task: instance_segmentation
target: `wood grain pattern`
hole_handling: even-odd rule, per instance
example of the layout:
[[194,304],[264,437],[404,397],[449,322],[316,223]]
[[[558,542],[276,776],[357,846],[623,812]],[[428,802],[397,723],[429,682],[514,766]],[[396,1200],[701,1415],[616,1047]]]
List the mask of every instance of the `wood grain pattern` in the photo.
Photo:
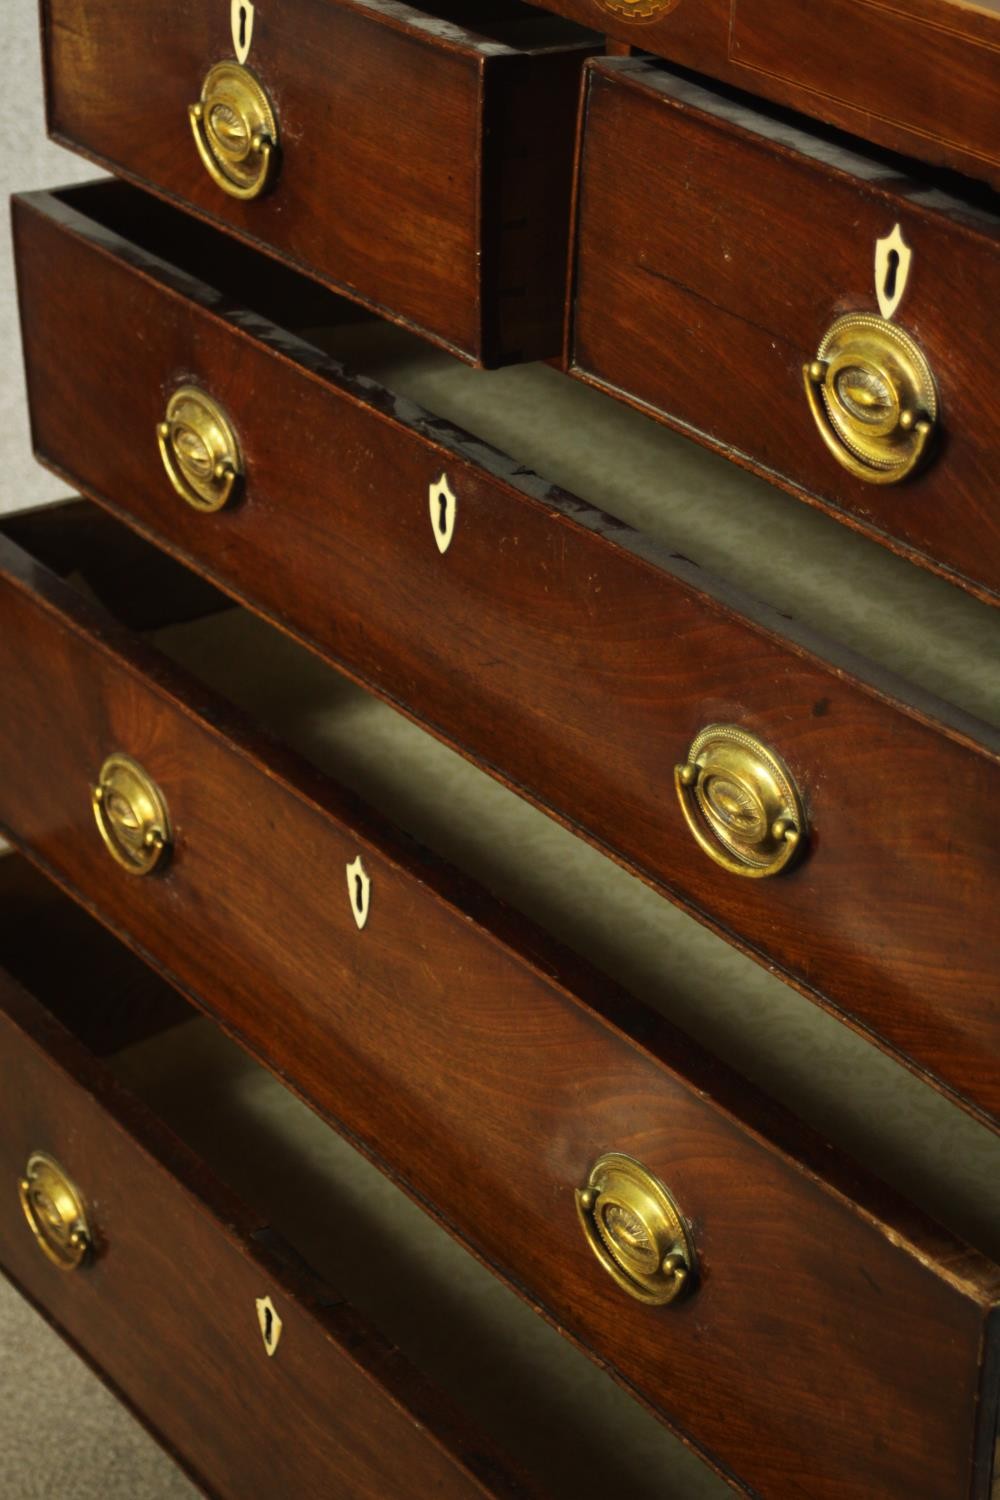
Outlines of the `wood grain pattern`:
[[[5,1081],[0,1100],[0,1177],[7,1189],[0,1218],[0,1266],[209,1493],[221,1500],[336,1493],[365,1500],[422,1496],[527,1500],[529,1490],[510,1474],[501,1456],[341,1298],[297,1265],[272,1229],[218,1185],[193,1156],[120,1088],[85,1048],[5,974],[0,974],[0,1045]],[[49,1264],[33,1243],[13,1188],[34,1150],[46,1150],[71,1174],[88,1202],[97,1251],[90,1264],[69,1275]],[[284,1324],[277,1352],[268,1359],[257,1327],[255,1301],[269,1295]],[[111,986],[127,976],[132,995],[142,986],[137,964],[115,960],[103,976]],[[64,983],[73,984],[77,947],[63,948]]]
[[1000,112],[1000,15],[994,3],[971,4],[964,0],[826,0],[822,5],[803,5],[797,0],[686,0],[656,7],[656,15],[638,18],[622,0],[545,0],[546,8],[601,29],[621,41],[832,124],[874,143],[1000,186],[1000,147],[996,121]]
[[[446,19],[385,0],[298,0],[256,8],[249,65],[268,91],[278,119],[282,148],[280,175],[273,192],[247,203],[230,198],[213,183],[198,158],[187,116],[210,66],[232,56],[229,5],[167,0],[138,8],[127,0],[45,0],[43,11],[49,128],[54,138],[225,227],[474,361],[492,364],[558,353],[574,126],[580,69],[588,50],[570,26],[553,37],[553,23],[529,10],[468,1],[441,8]],[[489,38],[506,29],[524,36],[524,47]],[[530,150],[524,141],[524,110],[532,118]]]
[[[994,603],[1000,602],[1000,520],[994,500],[995,432],[1000,416],[1000,394],[987,376],[997,339],[1000,302],[1000,218],[970,215],[961,204],[900,178],[898,171],[825,144],[635,59],[589,68],[579,172],[575,268],[568,359],[572,373],[626,398],[879,541]],[[875,244],[898,224],[912,253],[911,271],[895,321],[919,343],[939,384],[942,437],[924,471],[901,484],[876,486],[852,477],[825,448],[805,400],[802,371],[833,321],[845,312],[878,312],[875,290]]]
[[[34,443],[41,458],[140,529],[597,843],[668,896],[790,978],[990,1121],[1000,1116],[1000,1085],[993,1062],[1000,1039],[994,996],[1000,937],[994,914],[999,736],[716,584],[705,574],[387,391],[351,374],[215,289],[155,260],[81,208],[109,215],[105,189],[22,200],[14,209]],[[672,772],[698,731],[709,722],[740,722],[782,754],[802,787],[814,832],[809,857],[788,876],[756,883],[723,874],[693,843],[672,790]],[[207,518],[178,503],[161,472],[153,433],[171,388],[193,378],[230,410],[247,457],[247,497],[233,510]],[[461,534],[442,563],[427,523],[426,491],[445,469],[462,500]],[[167,243],[167,224],[149,231]]]
[[[116,930],[437,1213],[456,1232],[705,1451],[759,1495],[830,1500],[985,1496],[996,1394],[993,1322],[999,1272],[860,1173],[643,1009],[279,748],[256,738],[237,716],[10,543],[4,541],[0,620],[0,812],[5,830],[70,892]],[[627,1300],[598,1268],[577,1227],[573,1194],[598,1154],[611,1147],[636,1155],[669,1184],[690,1220],[701,1259],[701,1284],[689,1301],[658,1313]],[[137,880],[112,865],[92,825],[87,781],[113,747],[138,756],[165,792],[176,833],[175,855],[162,876]],[[372,917],[360,933],[348,908],[343,869],[360,852],[374,886]]]

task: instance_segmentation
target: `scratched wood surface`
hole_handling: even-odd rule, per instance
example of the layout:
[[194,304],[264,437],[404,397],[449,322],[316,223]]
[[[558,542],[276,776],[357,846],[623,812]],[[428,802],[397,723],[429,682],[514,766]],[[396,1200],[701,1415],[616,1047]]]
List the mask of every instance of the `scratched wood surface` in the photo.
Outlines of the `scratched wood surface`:
[[[12,840],[326,1116],[362,1144],[480,1254],[649,1401],[668,1422],[757,1493],[778,1498],[984,1495],[995,1398],[991,1322],[999,1285],[997,1270],[866,1176],[571,955],[391,829],[379,816],[275,744],[9,541],[4,542],[0,610],[0,822]],[[600,1270],[577,1228],[573,1194],[598,1154],[612,1147],[635,1155],[669,1184],[690,1220],[700,1260],[700,1286],[689,1300],[659,1314],[626,1299]],[[136,880],[113,866],[93,826],[88,781],[111,748],[125,748],[145,765],[165,793],[176,833],[173,857],[162,875]],[[367,927],[357,930],[343,874],[360,853],[374,892]],[[851,1339],[838,1335],[849,1308]]]

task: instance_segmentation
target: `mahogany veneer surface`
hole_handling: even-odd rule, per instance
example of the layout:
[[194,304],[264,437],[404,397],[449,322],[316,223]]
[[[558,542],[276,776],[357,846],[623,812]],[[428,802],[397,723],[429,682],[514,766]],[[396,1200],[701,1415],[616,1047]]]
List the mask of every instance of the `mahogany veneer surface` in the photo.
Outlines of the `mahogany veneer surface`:
[[[547,8],[597,27],[637,50],[648,51],[753,93],[799,110],[886,147],[1000,185],[1000,16],[993,0],[974,5],[961,0],[827,0],[820,4],[804,4],[799,0],[565,0],[546,0]],[[623,143],[623,157],[635,148]]]
[[[998,221],[889,167],[634,57],[590,61],[595,35],[506,0],[437,0],[431,13],[389,0],[259,0],[248,62],[274,102],[282,145],[275,187],[253,203],[226,197],[200,164],[187,116],[208,69],[234,51],[225,0],[41,0],[49,132],[130,181],[17,200],[14,221],[34,445],[41,460],[97,500],[0,526],[0,831],[26,854],[0,864],[0,941],[19,982],[0,969],[0,1167],[12,1185],[32,1149],[52,1152],[86,1190],[97,1235],[92,1265],[67,1277],[36,1253],[12,1195],[0,1217],[0,1264],[213,1495],[505,1496],[539,1493],[257,1215],[113,1080],[97,1055],[181,1026],[189,998],[738,1489],[768,1500],[984,1500],[995,1493],[1000,1270],[709,1057],[652,1011],[399,831],[379,811],[273,739],[139,634],[243,602],[819,1002],[995,1131],[998,1127],[997,733],[704,576],[691,564],[320,349],[334,325],[388,317],[474,365],[557,356],[569,264],[565,359],[570,370],[985,600],[1000,599],[1000,531],[992,502]],[[618,55],[638,46],[866,137],[1000,185],[997,0],[830,0],[819,8],[781,0],[547,0],[547,8],[608,34]],[[898,223],[915,257],[898,318],[927,352],[940,387],[942,433],[932,465],[903,487],[874,489],[847,478],[822,446],[805,403],[801,370],[835,316],[874,308],[873,247]],[[688,836],[671,783],[695,733],[711,721],[742,724],[778,750],[801,788],[810,826],[805,856],[779,881],[741,881],[714,868]],[[607,1278],[580,1234],[574,1192],[608,1148],[631,1154],[671,1187],[698,1254],[690,1295],[665,1310],[638,1305]],[[182,507],[160,468],[154,432],[172,390],[188,382],[207,389],[232,415],[247,468],[238,503],[211,517]],[[174,839],[163,869],[137,880],[112,863],[95,830],[90,788],[112,750],[136,756],[166,795]],[[458,495],[458,524],[446,557],[435,546],[427,504],[441,478]],[[252,1304],[267,1291],[285,1323],[279,1358],[263,1354]],[[373,885],[368,921],[358,930],[346,876],[359,856]],[[43,875],[71,898],[48,945],[53,902]],[[61,994],[53,1017],[19,986]]]
[[[358,1500],[421,1496],[528,1498],[529,1490],[507,1473],[502,1460],[480,1433],[467,1429],[447,1403],[337,1295],[294,1260],[267,1222],[228,1194],[180,1144],[125,1093],[83,1046],[6,974],[0,974],[0,1035],[5,1081],[0,1097],[0,1169],[11,1191],[33,1152],[45,1151],[69,1173],[86,1200],[96,1249],[85,1266],[69,1273],[52,1265],[36,1248],[12,1191],[0,1216],[0,1266],[131,1406],[209,1495],[228,1500],[329,1493],[330,1485]],[[255,1302],[266,1295],[283,1322],[275,1357],[267,1357],[257,1325]],[[63,954],[66,987],[75,983],[75,965],[108,957],[84,932]],[[115,971],[128,974],[128,965],[113,959]]]
[[[1000,329],[1000,218],[901,176],[899,168],[815,138],[640,60],[604,60],[586,70],[567,365],[574,374],[628,399],[897,551],[995,603],[1000,599],[1000,519],[995,502],[995,444],[1000,402],[988,372]],[[845,312],[878,314],[875,246],[898,227],[911,253],[909,274],[892,320],[919,344],[934,374],[941,408],[931,458],[917,474],[896,484],[871,484],[848,473],[824,445],[807,404],[802,375],[828,328]]]
[[[256,259],[223,256],[237,293],[221,292],[147,253],[114,227],[140,216],[137,195],[122,187],[25,197],[14,208],[33,436],[39,455],[114,511],[590,838],[648,881],[857,1025],[985,1118],[1000,1117],[1000,1089],[994,1063],[1000,1031],[994,999],[1000,932],[995,915],[997,733],[714,582],[702,571],[340,364],[244,307],[239,294],[254,288]],[[672,774],[698,730],[712,722],[741,723],[784,757],[803,793],[812,829],[806,858],[781,878],[749,882],[721,871],[694,845],[673,792]],[[154,431],[172,388],[193,379],[228,408],[246,456],[246,497],[230,510],[208,517],[179,504],[159,464]],[[445,472],[460,499],[453,546],[441,558],[428,519],[428,488]],[[220,249],[215,236],[203,230],[193,258],[203,265]],[[277,314],[283,297],[277,279],[263,299]],[[178,229],[169,213],[150,232]]]
[[137,6],[130,0],[43,0],[48,126],[55,139],[274,253],[473,360],[492,363],[557,354],[566,250],[574,123],[581,65],[589,46],[573,29],[522,7],[454,0],[429,13],[387,0],[293,0],[255,7],[248,66],[272,98],[281,142],[280,172],[270,192],[249,202],[232,198],[212,181],[199,159],[187,115],[210,67],[233,56],[229,4],[206,5],[200,0],[162,0]]
[[[657,1407],[669,1421],[757,1493],[777,1497],[986,1495],[996,1396],[991,1334],[997,1270],[853,1169],[645,1011],[277,746],[256,738],[232,711],[7,540],[0,597],[0,809],[4,830],[57,879],[426,1201],[467,1241]],[[700,1259],[700,1285],[690,1299],[660,1314],[626,1299],[601,1271],[579,1233],[572,1192],[608,1145],[635,1155],[673,1189],[689,1216]],[[175,831],[174,855],[164,874],[137,880],[113,866],[93,826],[88,786],[106,753],[123,748],[140,760],[165,792]],[[371,916],[360,933],[350,912],[343,872],[360,852],[373,883]]]

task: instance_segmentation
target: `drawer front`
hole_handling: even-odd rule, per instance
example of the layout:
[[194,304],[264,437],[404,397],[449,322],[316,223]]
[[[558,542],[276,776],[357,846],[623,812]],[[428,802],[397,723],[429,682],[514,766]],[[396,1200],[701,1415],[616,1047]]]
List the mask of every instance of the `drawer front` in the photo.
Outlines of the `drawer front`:
[[235,59],[229,4],[166,0],[137,7],[126,0],[47,0],[43,7],[50,130],[56,139],[228,228],[474,361],[496,362],[558,353],[575,115],[584,49],[575,44],[519,50],[386,0],[289,0],[281,5],[232,6],[232,14],[253,13],[246,64],[269,98],[280,146],[268,191],[248,201],[232,196],[214,181],[199,156],[189,115],[211,67]]
[[[648,65],[626,62],[589,69],[578,198],[576,267],[569,358],[573,373],[634,402],[879,541],[992,601],[1000,597],[1000,519],[993,501],[994,436],[1000,414],[1000,394],[986,375],[997,336],[1000,301],[1000,221],[983,214],[975,224],[886,169],[774,122]],[[915,342],[927,368],[897,384],[903,408],[931,413],[929,442],[874,430],[873,405],[891,395],[881,376],[899,369],[898,341]],[[819,354],[864,378],[867,404],[848,429],[831,421],[824,390],[804,372]],[[827,331],[849,313],[879,320],[845,327],[827,345]]]
[[889,148],[1000,185],[1000,155],[996,126],[1000,103],[1000,28],[995,10],[951,0],[897,0],[891,7],[882,0],[829,0],[821,6],[803,6],[795,0],[771,0],[766,6],[743,0],[583,0],[545,0],[548,8],[603,30],[619,40],[806,113]]
[[[161,1128],[58,1023],[5,976],[0,976],[0,1056],[5,1080],[0,1102],[0,1170],[4,1187],[0,1226],[0,1267],[54,1323],[210,1494],[224,1500],[335,1493],[353,1497],[527,1497],[479,1433],[466,1429],[447,1404],[343,1300],[288,1261],[273,1230],[220,1189],[202,1165]],[[43,1254],[19,1205],[17,1186],[37,1152],[57,1163],[80,1195],[92,1249],[81,1264],[67,1270]]]
[[[981,1496],[994,1378],[985,1365],[996,1272],[767,1108],[753,1091],[705,1063],[681,1038],[491,900],[398,837],[299,762],[255,741],[227,710],[6,542],[0,613],[0,810],[5,831],[85,904],[146,955],[324,1115],[360,1141],[486,1259],[644,1395],[673,1425],[762,1496]],[[601,1269],[579,1227],[575,1195],[606,1151],[632,1155],[669,1188],[687,1221],[700,1268],[697,1289],[686,1299],[658,1309],[632,1300]],[[102,846],[91,808],[91,784],[106,755],[122,750],[139,760],[164,796],[173,836],[170,860],[145,877],[124,871]],[[352,905],[358,880],[368,883],[359,918]],[[836,1336],[849,1307],[851,1340]]]
[[[1000,1025],[993,1002],[1000,938],[993,916],[998,839],[996,735],[902,698],[900,684],[862,683],[856,657],[815,655],[777,615],[742,613],[707,577],[439,422],[321,361],[316,352],[236,308],[220,316],[217,293],[171,273],[58,200],[42,194],[16,207],[16,234],[35,451],[51,466],[242,599],[618,856],[668,896],[793,978],[806,993],[831,1004],[983,1115],[1000,1117],[1000,1087],[991,1061],[1000,1046]],[[700,850],[685,823],[672,778],[697,733],[712,722],[742,725],[775,749],[791,769],[807,805],[813,841],[799,865],[772,879],[746,880],[721,869]],[[156,455],[155,427],[175,386],[193,379],[228,410],[246,457],[243,500],[212,516],[178,501]],[[444,473],[459,499],[453,545],[441,556],[428,521],[427,496]],[[90,287],[84,319],[74,289]],[[117,351],[98,365],[94,347]]]

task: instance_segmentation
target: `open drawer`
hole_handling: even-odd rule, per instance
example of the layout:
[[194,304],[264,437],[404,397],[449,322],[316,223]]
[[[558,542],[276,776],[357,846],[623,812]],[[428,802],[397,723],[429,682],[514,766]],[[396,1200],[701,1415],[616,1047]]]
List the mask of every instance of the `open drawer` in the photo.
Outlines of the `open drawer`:
[[[986,1116],[1000,1117],[1000,1022],[994,1001],[1000,930],[995,920],[1000,774],[1000,616],[892,558],[689,442],[543,365],[477,372],[295,276],[121,183],[33,195],[15,202],[15,234],[34,445],[39,458],[125,520],[601,847],[668,896]],[[782,760],[801,797],[799,856],[772,878],[744,878],[754,864],[722,865],[676,775],[700,733],[715,724],[746,732]],[[174,488],[178,457],[215,405],[227,415],[243,474],[225,506]],[[765,605],[725,581],[735,553],[744,569],[738,582],[765,593]],[[693,514],[706,519],[697,538],[681,530]],[[926,665],[935,656],[939,671],[928,693]],[[958,694],[978,668],[978,694]],[[847,647],[826,629],[852,627]],[[916,685],[891,668],[926,673]]]
[[0,1102],[0,1162],[8,1186],[23,1175],[29,1156],[41,1149],[60,1163],[83,1197],[94,1247],[70,1276],[39,1252],[14,1192],[5,1192],[0,1216],[0,1266],[212,1495],[242,1500],[260,1496],[416,1497],[491,1496],[504,1500],[599,1500],[617,1480],[638,1500],[659,1500],[667,1483],[692,1500],[720,1500],[731,1488],[447,1235],[429,1216],[191,1007],[116,939],[16,855],[0,860],[0,1064],[6,1084]]
[[641,59],[602,59],[585,70],[567,359],[571,373],[668,422],[879,542],[995,603],[1000,602],[1000,522],[994,502],[998,397],[979,377],[996,346],[1000,313],[1000,220],[994,205],[951,197],[897,163],[826,139]]
[[[720,1466],[759,1495],[975,1497],[987,1495],[995,1413],[994,1308],[1000,1284],[995,1266],[864,1175],[578,958],[385,822],[408,792],[442,830],[481,832],[493,858],[517,869],[544,867],[584,932],[601,914],[575,901],[574,838],[242,611],[208,613],[170,563],[110,520],[72,507],[4,523],[31,544],[36,557],[5,540],[0,608],[0,821],[12,840],[429,1206],[455,1233]],[[217,675],[241,698],[269,695],[272,718],[342,781],[364,775],[379,812],[289,750],[263,737],[205,683]],[[87,597],[95,588],[137,625],[156,628],[156,650]],[[640,1200],[615,1176],[622,1159],[639,1164]],[[540,825],[522,833],[518,805]],[[61,582],[42,558],[77,575]],[[182,623],[166,626],[174,599]]]
[[555,356],[559,351],[577,98],[582,63],[595,41],[575,26],[505,0],[445,0],[424,10],[387,0],[287,0],[279,6],[154,0],[139,7],[116,0],[48,0],[42,5],[49,129],[55,139],[209,219],[477,363]]
[[[542,1493],[516,1477],[498,1447],[470,1422],[342,1297],[313,1273],[267,1217],[245,1205],[115,1079],[113,1063],[98,1056],[170,1031],[194,1014],[174,992],[12,854],[0,862],[0,1055],[0,1169],[5,1187],[0,1215],[0,1267],[88,1360],[209,1494],[227,1500],[280,1495],[367,1497],[520,1497]],[[219,1132],[226,1101],[219,1087],[201,1100]],[[26,977],[56,1015],[13,979],[12,970]],[[174,1082],[179,1092],[191,1083],[182,1073]]]

